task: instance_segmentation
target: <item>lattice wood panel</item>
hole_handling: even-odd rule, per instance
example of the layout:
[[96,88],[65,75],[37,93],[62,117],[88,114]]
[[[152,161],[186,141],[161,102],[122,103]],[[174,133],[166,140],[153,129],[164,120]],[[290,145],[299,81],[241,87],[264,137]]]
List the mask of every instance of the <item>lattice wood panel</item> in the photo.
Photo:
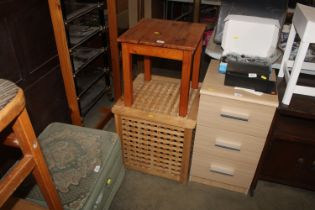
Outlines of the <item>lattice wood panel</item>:
[[[133,81],[134,91],[134,101],[131,108],[133,108],[145,111],[158,113],[162,114],[166,114],[170,116],[178,116],[179,102],[180,83],[178,79],[161,77],[162,76],[153,76],[153,79],[149,82],[144,81],[143,74],[139,74],[137,78]],[[190,110],[195,98],[198,94],[200,90],[190,89],[189,95],[188,110]]]
[[193,134],[196,124],[196,120],[199,96],[199,90],[190,90],[189,105],[188,104],[189,114],[185,117],[179,117],[178,112],[180,83],[179,79],[170,78],[153,75],[151,81],[144,81],[143,74],[139,74],[133,83],[134,93],[134,101],[131,107],[124,106],[123,97],[117,101],[112,110],[115,115],[116,129],[121,138],[124,162],[127,167],[147,173],[160,176],[182,182],[186,182],[188,178],[188,173]]
[[171,126],[143,120],[121,116],[122,130],[122,140],[124,161],[127,166],[130,166],[140,168],[151,173],[166,174],[172,179],[179,180],[182,172],[183,158],[183,151],[185,140],[185,129],[179,127]]

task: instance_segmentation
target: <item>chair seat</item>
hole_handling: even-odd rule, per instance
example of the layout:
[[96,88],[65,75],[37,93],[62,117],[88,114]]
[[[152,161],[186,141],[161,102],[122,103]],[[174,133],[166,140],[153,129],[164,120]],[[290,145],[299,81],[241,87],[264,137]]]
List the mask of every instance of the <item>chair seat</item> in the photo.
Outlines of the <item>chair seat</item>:
[[[65,209],[77,210],[82,209],[88,210],[93,209],[108,209],[111,201],[115,193],[118,189],[124,176],[124,169],[121,157],[120,142],[118,136],[114,133],[98,130],[59,123],[53,123],[46,128],[39,136],[38,138],[47,163],[63,205]],[[34,187],[27,197],[32,200],[36,201],[43,204],[43,199],[37,187]]]
[[[303,73],[315,74],[315,63],[305,62],[304,61],[310,44],[315,43],[315,8],[303,5],[298,3],[296,7],[289,35],[286,47],[280,67],[278,76],[281,77],[285,76],[285,78],[287,85],[282,101],[282,104],[289,105],[292,98],[293,94],[299,94],[304,95],[311,96],[315,97],[315,88],[310,86],[298,85],[298,79],[302,70],[303,69],[308,71]],[[289,60],[295,38],[298,34],[301,40],[299,46],[297,54],[294,60]]]
[[2,110],[7,104],[11,102],[16,95],[19,89],[15,84],[7,80],[1,79],[0,80],[0,110]]
[[10,81],[2,79],[0,79],[0,131],[2,131],[24,108],[25,104],[23,91],[14,83]]

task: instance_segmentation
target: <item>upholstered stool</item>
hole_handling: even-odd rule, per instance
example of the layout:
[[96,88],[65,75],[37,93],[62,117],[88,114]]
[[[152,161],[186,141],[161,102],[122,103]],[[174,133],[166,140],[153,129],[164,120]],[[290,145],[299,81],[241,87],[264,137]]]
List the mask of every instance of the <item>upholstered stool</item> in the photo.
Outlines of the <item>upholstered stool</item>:
[[[311,96],[315,97],[315,88],[301,85],[297,85],[298,78],[302,70],[304,70],[304,73],[315,74],[315,63],[304,62],[305,57],[310,44],[315,43],[315,8],[307,6],[301,4],[297,4],[293,18],[291,28],[288,39],[285,51],[283,57],[279,72],[278,77],[285,77],[287,85],[283,98],[282,103],[288,105],[289,105],[293,94],[295,93],[305,95]],[[295,37],[298,34],[301,40],[299,48],[296,57],[294,61],[290,60],[289,59]]]
[[[79,210],[108,209],[115,193],[116,193],[123,179],[125,171],[122,161],[120,143],[118,136],[114,133],[93,129],[58,123],[53,123],[46,128],[39,136],[38,138],[50,171],[63,205],[64,209]],[[32,200],[45,205],[44,200],[39,192],[38,188],[36,185],[31,191],[27,197]]]
[[[31,123],[25,107],[25,103],[23,91],[13,83],[4,79],[0,79],[0,143],[6,146],[17,147],[22,151],[23,157],[16,162],[0,179],[0,208],[4,205],[13,193],[26,178],[29,174],[33,174],[36,181],[40,187],[41,191],[44,195],[50,209],[58,210],[62,209],[62,205],[49,172],[40,148]],[[6,158],[6,156],[0,153],[1,160]]]

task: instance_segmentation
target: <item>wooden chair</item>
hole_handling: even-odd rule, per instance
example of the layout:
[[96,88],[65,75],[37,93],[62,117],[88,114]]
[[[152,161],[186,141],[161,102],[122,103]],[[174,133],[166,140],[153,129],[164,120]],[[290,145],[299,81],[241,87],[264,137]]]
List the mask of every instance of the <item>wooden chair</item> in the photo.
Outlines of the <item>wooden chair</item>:
[[23,154],[23,158],[16,163],[5,175],[0,181],[0,208],[30,173],[32,173],[48,205],[49,209],[63,209],[62,205],[44,159],[27,112],[25,108],[25,103],[23,91],[10,81],[0,79],[0,131],[2,134],[4,130],[9,128],[12,132],[3,139],[1,139],[1,143],[3,144],[20,148]]
[[[287,86],[282,100],[282,104],[289,105],[292,98],[293,94],[298,94],[310,96],[315,97],[315,88],[310,86],[298,85],[298,79],[301,73],[315,75],[315,63],[311,62],[304,62],[310,44],[315,44],[315,8],[307,6],[301,4],[297,4],[293,18],[291,27],[285,51],[283,57],[279,72],[278,77],[285,77],[287,84]],[[301,40],[297,54],[295,60],[290,60],[290,56],[295,38],[298,34]]]

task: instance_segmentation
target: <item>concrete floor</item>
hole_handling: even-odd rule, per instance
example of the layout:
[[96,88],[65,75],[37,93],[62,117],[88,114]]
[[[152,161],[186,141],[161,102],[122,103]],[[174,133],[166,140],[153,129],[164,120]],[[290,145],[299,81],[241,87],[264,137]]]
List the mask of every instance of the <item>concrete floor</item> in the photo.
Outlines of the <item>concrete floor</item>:
[[[186,184],[181,184],[177,182],[159,177],[146,174],[131,170],[127,170],[125,178],[111,205],[110,210],[315,210],[315,192],[264,181],[259,181],[253,196],[243,194],[201,184],[193,182],[189,182]],[[104,127],[104,130],[115,132],[114,118]]]
[[139,172],[128,170],[122,185],[115,197],[111,205],[110,210],[315,210],[315,192],[290,187],[263,181],[259,181],[253,197],[239,193],[191,182],[186,185],[162,178],[145,174]]

